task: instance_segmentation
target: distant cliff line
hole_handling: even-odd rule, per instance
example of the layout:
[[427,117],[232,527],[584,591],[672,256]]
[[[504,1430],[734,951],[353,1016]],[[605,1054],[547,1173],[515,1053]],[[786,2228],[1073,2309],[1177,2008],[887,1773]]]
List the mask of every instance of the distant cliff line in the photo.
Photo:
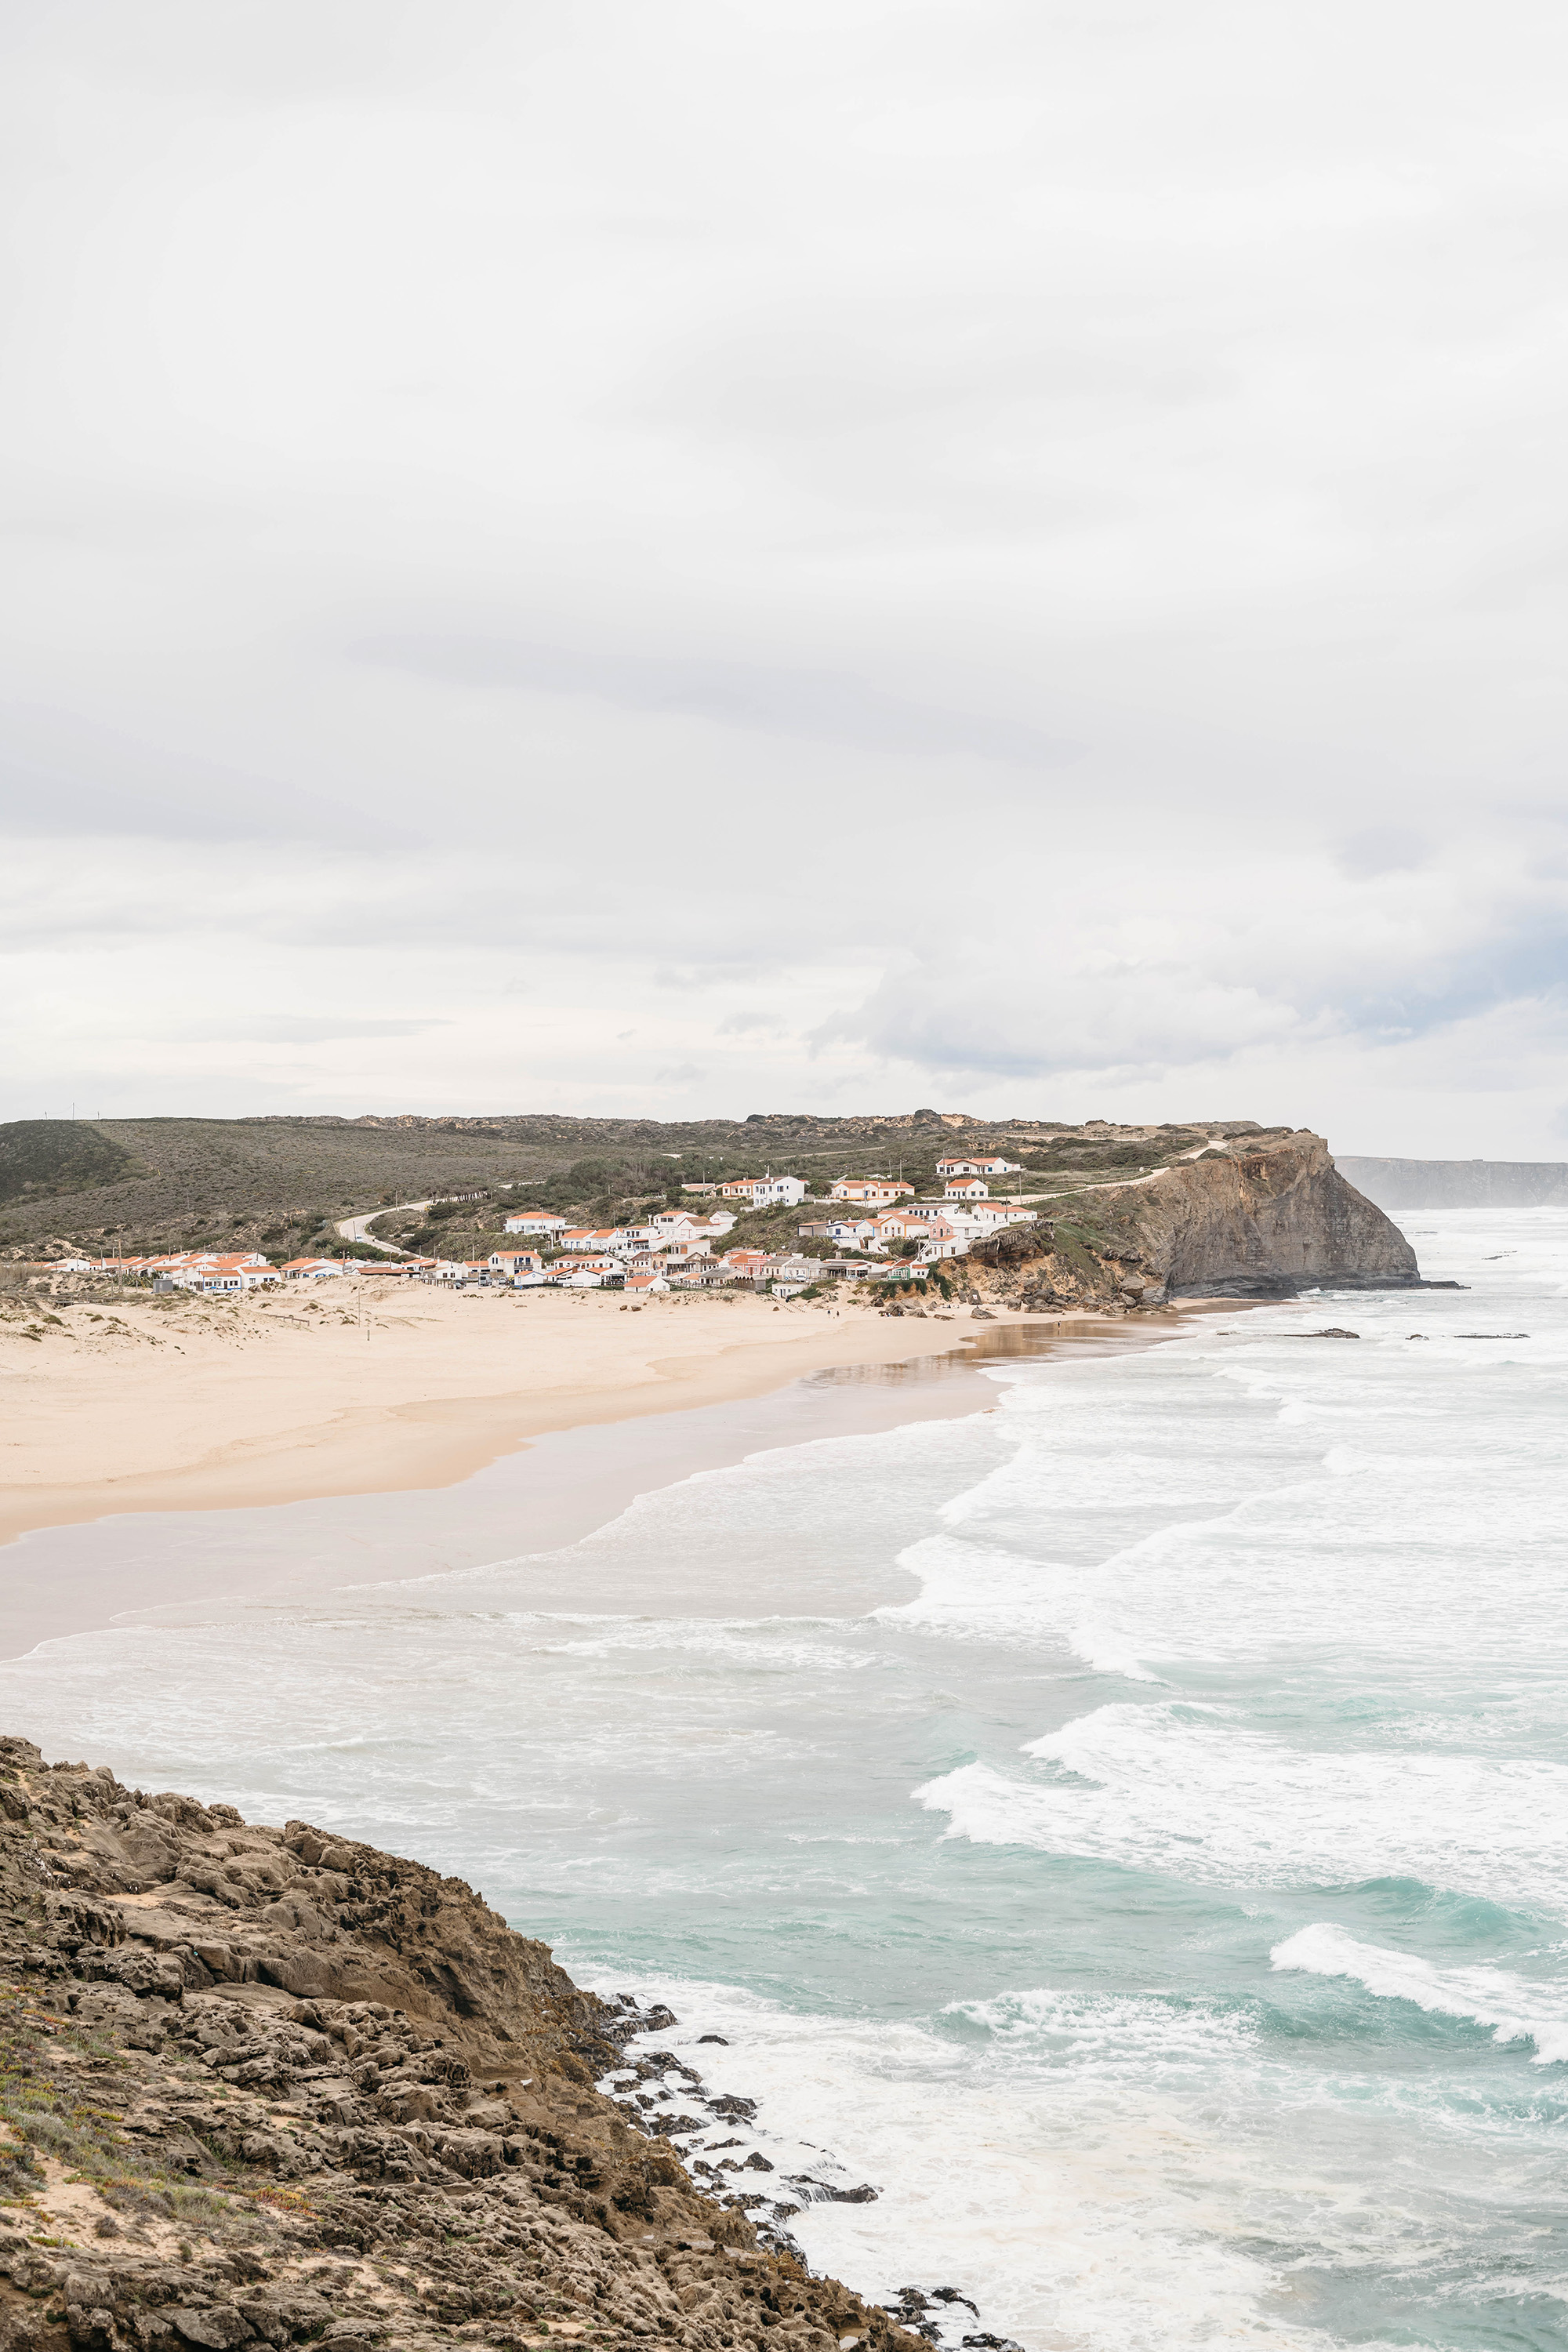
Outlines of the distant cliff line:
[[1384,1211],[1478,1207],[1568,1206],[1568,1162],[1511,1162],[1479,1160],[1421,1160],[1335,1155],[1335,1165],[1348,1182]]

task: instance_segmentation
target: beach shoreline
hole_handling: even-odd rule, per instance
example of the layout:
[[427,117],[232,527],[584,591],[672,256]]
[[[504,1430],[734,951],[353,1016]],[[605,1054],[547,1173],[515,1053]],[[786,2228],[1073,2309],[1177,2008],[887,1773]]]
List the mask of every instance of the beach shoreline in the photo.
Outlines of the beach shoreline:
[[1217,1301],[1141,1318],[999,1317],[988,1321],[829,1318],[789,1342],[728,1352],[719,1308],[703,1320],[713,1353],[687,1360],[688,1378],[597,1395],[595,1411],[580,1412],[570,1391],[531,1401],[536,1424],[528,1434],[498,1414],[474,1433],[451,1413],[427,1423],[443,1445],[330,1458],[279,1450],[226,1471],[148,1474],[133,1488],[87,1480],[57,1495],[12,1490],[8,1577],[0,1578],[0,1656],[23,1656],[40,1643],[115,1625],[309,1602],[331,1591],[448,1574],[575,1543],[617,1517],[642,1495],[769,1451],[989,1410],[997,1398],[985,1370],[1011,1360],[1042,1360],[1073,1349],[1119,1353],[1178,1337],[1200,1316],[1234,1307]]
[[[988,1331],[1020,1324],[1061,1334],[1128,1328],[1090,1311],[1043,1318],[1005,1312],[974,1324],[964,1311],[894,1319],[861,1307],[837,1312],[748,1298],[661,1301],[634,1317],[612,1295],[462,1297],[398,1286],[398,1296],[183,1302],[174,1313],[149,1300],[95,1309],[88,1293],[33,1336],[11,1327],[0,1334],[0,1547],[39,1529],[134,1514],[258,1508],[333,1496],[450,1487],[546,1433],[753,1398],[810,1373],[952,1352]],[[1149,1336],[1176,1323],[1163,1315]]]

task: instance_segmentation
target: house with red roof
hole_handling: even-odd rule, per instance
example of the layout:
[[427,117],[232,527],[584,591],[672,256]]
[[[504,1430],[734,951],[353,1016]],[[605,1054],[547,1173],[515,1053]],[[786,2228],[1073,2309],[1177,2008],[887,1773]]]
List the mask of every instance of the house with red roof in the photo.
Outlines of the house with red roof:
[[914,1188],[911,1184],[876,1174],[864,1177],[845,1177],[836,1181],[830,1189],[830,1198],[868,1208],[889,1206],[903,1197],[913,1198]]

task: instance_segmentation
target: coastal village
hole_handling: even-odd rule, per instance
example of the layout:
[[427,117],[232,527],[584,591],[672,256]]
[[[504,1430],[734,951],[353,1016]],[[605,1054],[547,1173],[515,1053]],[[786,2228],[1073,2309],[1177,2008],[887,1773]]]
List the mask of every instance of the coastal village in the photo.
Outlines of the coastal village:
[[[842,1176],[815,1199],[799,1175],[775,1173],[681,1184],[682,1200],[634,1223],[587,1227],[543,1208],[518,1208],[504,1217],[505,1241],[479,1259],[425,1255],[366,1235],[379,1257],[313,1255],[273,1265],[261,1251],[184,1250],[125,1256],[57,1259],[55,1268],[216,1296],[344,1279],[489,1287],[616,1290],[633,1296],[733,1287],[789,1298],[846,1282],[896,1286],[942,1278],[942,1265],[1011,1223],[1037,1222],[1038,1211],[1024,1200],[992,1197],[993,1181],[1023,1173],[1021,1164],[994,1156],[954,1157],[937,1162],[941,1198],[917,1199],[915,1185],[880,1173]],[[795,1246],[783,1249],[731,1244],[731,1236],[742,1214],[762,1210],[802,1211]]]

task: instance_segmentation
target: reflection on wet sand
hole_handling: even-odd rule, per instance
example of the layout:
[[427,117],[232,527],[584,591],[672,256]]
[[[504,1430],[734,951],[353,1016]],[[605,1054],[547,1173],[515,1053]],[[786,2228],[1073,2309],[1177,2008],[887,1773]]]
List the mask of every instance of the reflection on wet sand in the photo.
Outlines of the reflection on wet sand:
[[11,1576],[0,1580],[0,1657],[26,1654],[40,1642],[148,1615],[190,1622],[253,1604],[271,1608],[314,1604],[326,1591],[456,1571],[553,1550],[612,1521],[639,1496],[773,1449],[984,1411],[996,1400],[985,1365],[1091,1347],[1123,1350],[1179,1330],[1175,1321],[1155,1328],[1046,1322],[956,1328],[949,1352],[815,1371],[756,1398],[546,1433],[453,1486],[338,1496],[244,1509],[135,1514],[33,1531],[5,1549]]
[[1144,1321],[1132,1328],[1122,1323],[1043,1319],[1011,1323],[955,1334],[953,1352],[882,1363],[851,1364],[823,1369],[805,1377],[800,1385],[809,1388],[922,1386],[952,1379],[954,1372],[1001,1360],[1047,1358],[1064,1347],[1121,1349],[1144,1345],[1156,1339],[1178,1336],[1179,1326],[1173,1322],[1155,1326]]

